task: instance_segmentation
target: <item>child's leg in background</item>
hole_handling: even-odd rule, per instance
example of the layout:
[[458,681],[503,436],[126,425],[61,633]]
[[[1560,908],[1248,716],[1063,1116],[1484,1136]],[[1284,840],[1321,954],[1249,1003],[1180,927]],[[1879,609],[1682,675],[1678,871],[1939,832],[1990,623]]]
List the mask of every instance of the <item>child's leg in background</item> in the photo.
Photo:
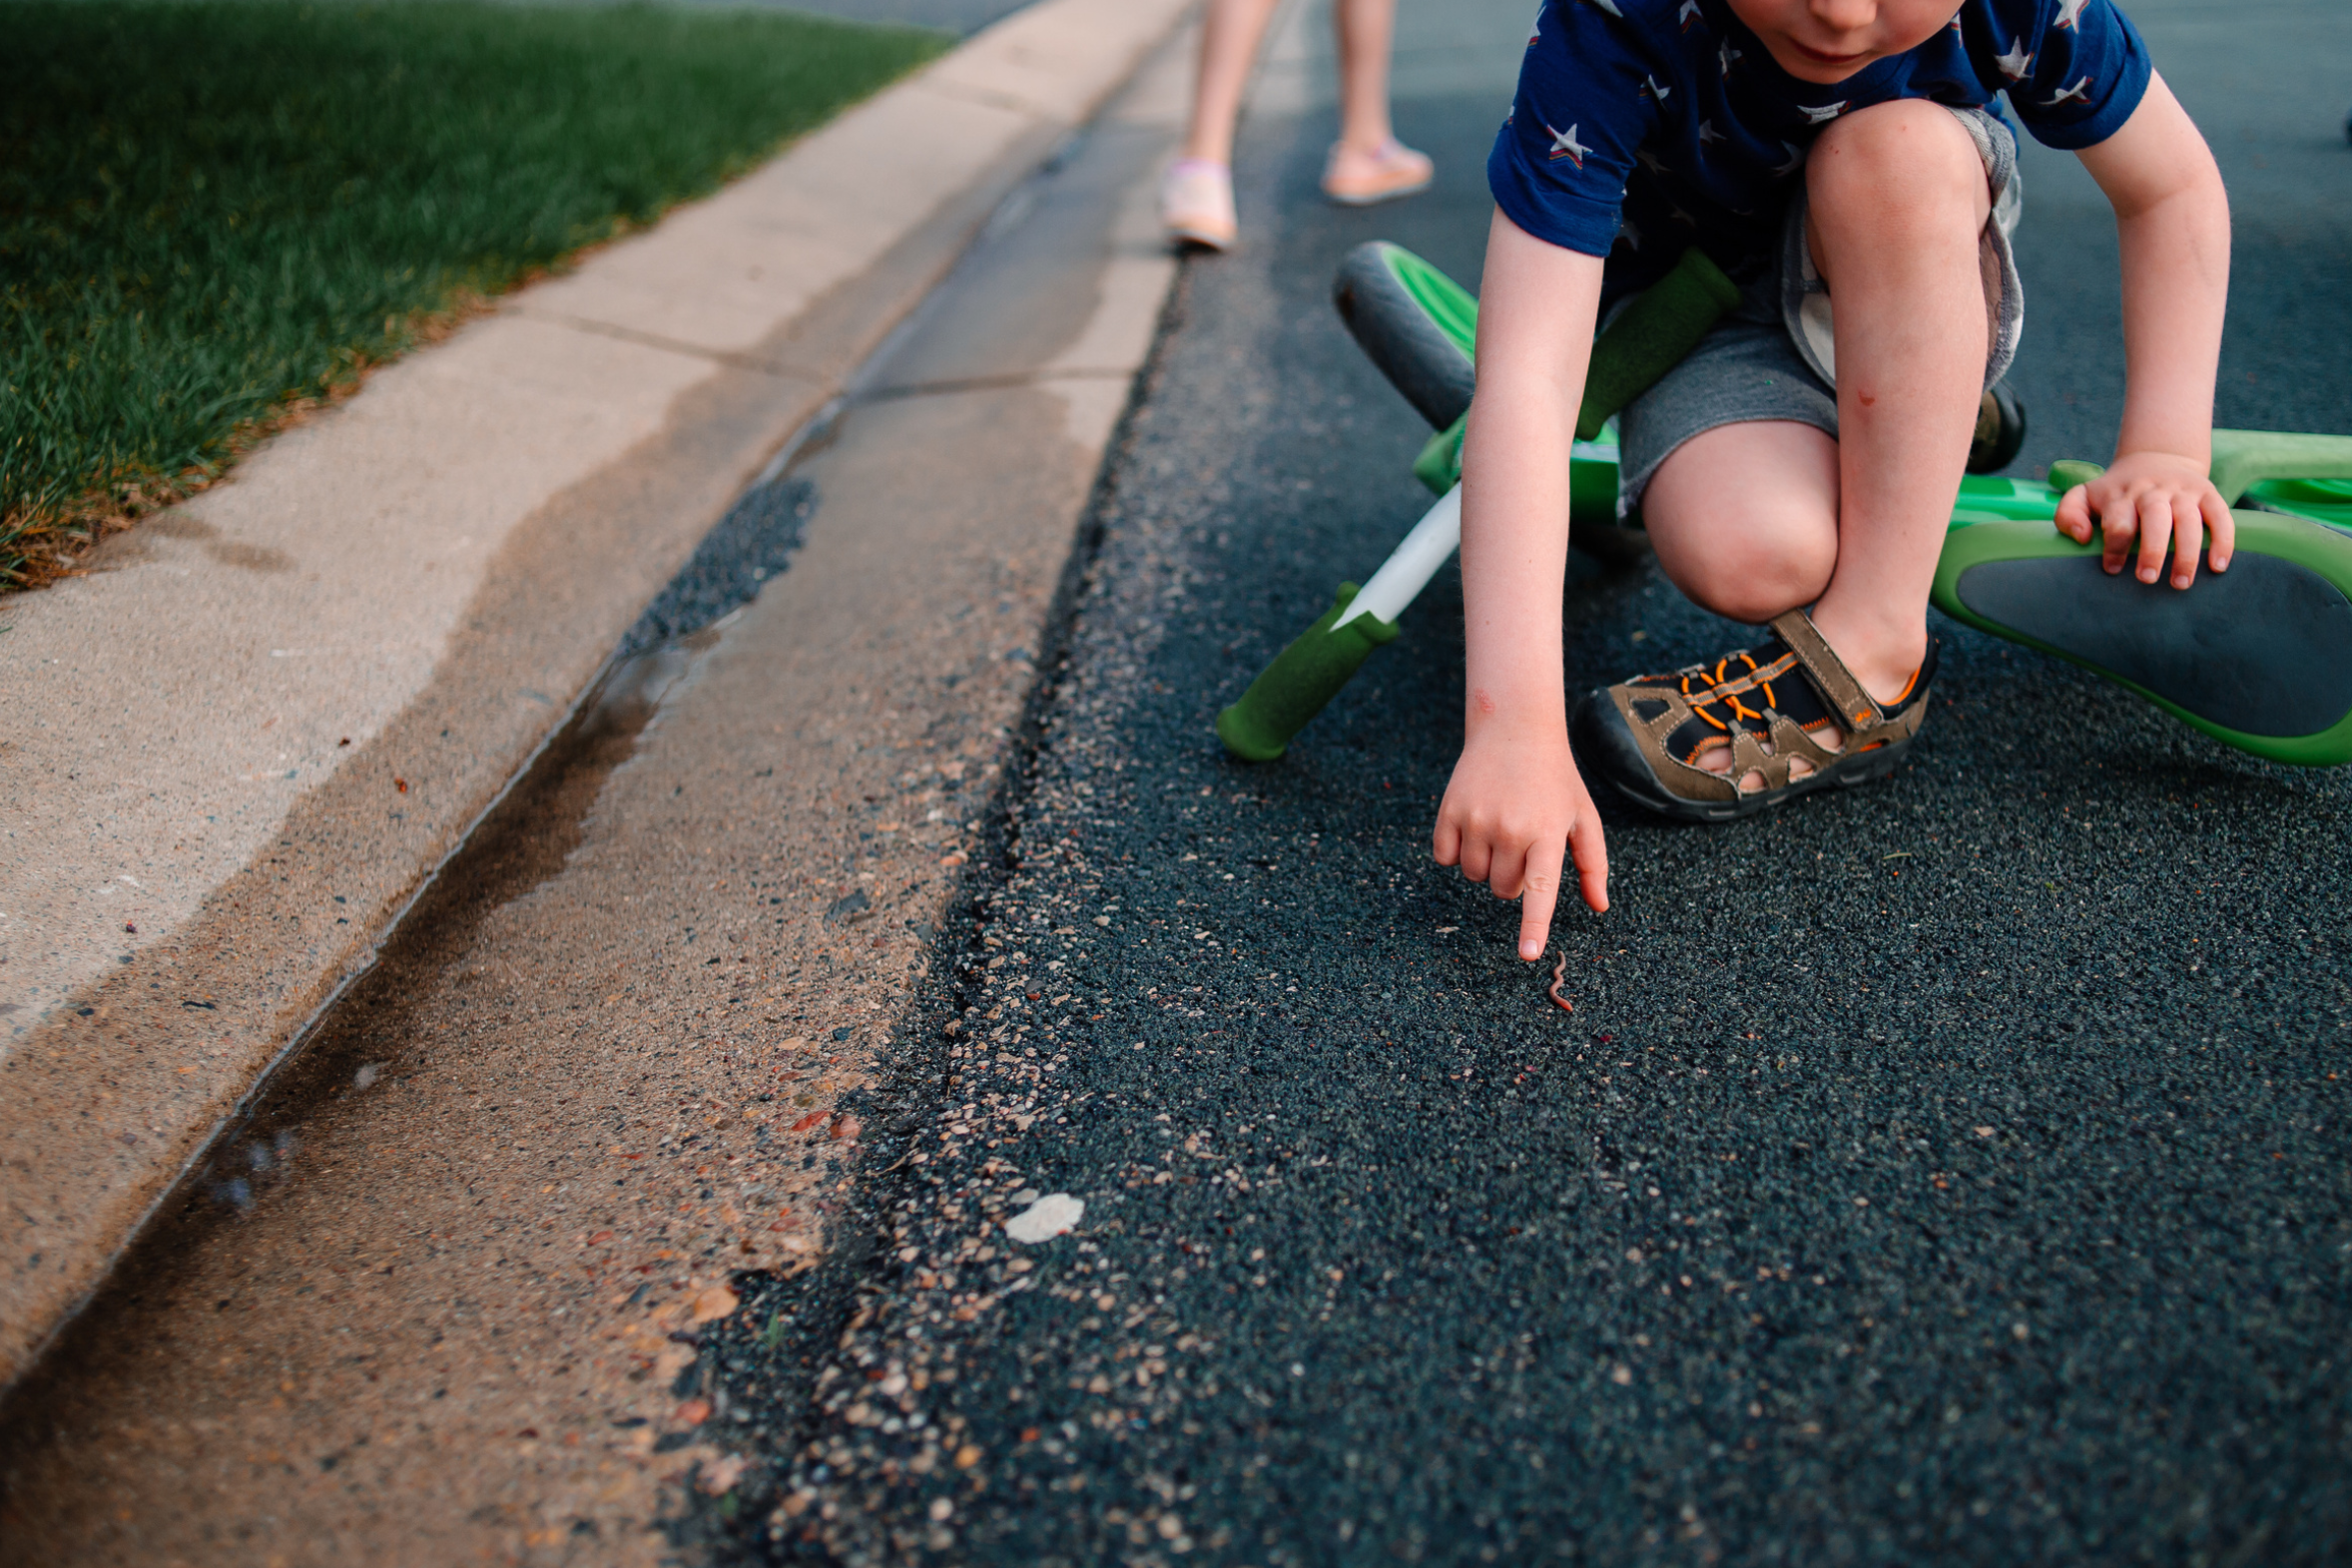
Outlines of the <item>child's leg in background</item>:
[[[1182,158],[1229,166],[1241,97],[1277,0],[1211,0],[1204,20],[1200,61],[1192,114]],[[1341,94],[1341,146],[1370,153],[1385,147],[1392,138],[1388,89],[1395,0],[1334,0]]]
[[[1204,26],[1192,113],[1181,157],[1168,169],[1161,192],[1161,219],[1172,241],[1229,250],[1239,235],[1229,167],[1241,99],[1276,0],[1210,0]],[[1411,194],[1429,185],[1433,172],[1429,159],[1397,144],[1392,133],[1388,89],[1395,0],[1333,0],[1340,59],[1342,133],[1325,168],[1324,191],[1336,201],[1360,206]]]
[[1334,17],[1342,97],[1340,149],[1377,156],[1393,141],[1389,93],[1395,0],[1335,0]]
[[1211,0],[1205,14],[1192,114],[1182,154],[1183,159],[1229,166],[1241,97],[1276,0]]

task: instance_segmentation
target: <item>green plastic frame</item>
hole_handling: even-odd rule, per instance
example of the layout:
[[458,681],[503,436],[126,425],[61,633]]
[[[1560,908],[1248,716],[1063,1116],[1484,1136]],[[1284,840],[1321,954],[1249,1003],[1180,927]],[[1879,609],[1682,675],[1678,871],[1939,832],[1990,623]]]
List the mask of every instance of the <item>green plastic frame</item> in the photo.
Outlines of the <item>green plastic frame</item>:
[[[1936,607],[1959,622],[2081,666],[2150,702],[2195,729],[2246,753],[2295,766],[2334,766],[2352,759],[2352,715],[2318,734],[2293,738],[2248,735],[2208,721],[2087,659],[2063,651],[1976,615],[1961,601],[1957,589],[1963,573],[1986,562],[2094,556],[2101,552],[2097,541],[2082,546],[2052,528],[2046,517],[2010,518],[1988,512],[1976,518],[1957,519],[1943,549],[1930,597]],[[2301,519],[2237,508],[2237,550],[2273,556],[2320,572],[2335,582],[2352,581],[2352,536]]]
[[[1931,594],[1936,607],[1965,624],[2088,669],[2230,747],[2279,763],[2325,767],[2352,761],[2352,714],[2318,735],[2283,738],[2244,734],[2208,721],[2095,663],[1980,617],[1959,600],[1960,576],[1982,562],[2096,555],[2098,544],[2077,545],[2052,527],[2063,491],[2098,474],[2092,463],[2054,463],[2048,481],[1974,475],[1963,477]],[[2334,583],[2352,582],[2352,437],[2216,429],[2211,476],[2235,510],[2239,550],[2271,555],[2317,571]],[[1612,388],[1588,389],[1570,462],[1572,524],[1635,522],[1617,517],[1619,457],[1613,414],[1625,399],[1656,379],[1737,297],[1736,288],[1694,248],[1662,282],[1634,303],[1596,341],[1594,374]],[[1333,606],[1285,650],[1218,720],[1218,731],[1232,755],[1255,763],[1275,760],[1376,649],[1398,637],[1398,627],[1369,616],[1334,627],[1358,589],[1343,583]],[[1478,301],[1443,271],[1398,246],[1381,253],[1392,277],[1439,331],[1474,360]],[[1441,496],[1459,482],[1467,414],[1429,439],[1413,466],[1416,476]]]
[[[1478,301],[1446,273],[1400,246],[1385,247],[1382,260],[1399,285],[1422,307],[1432,324],[1474,361]],[[1571,454],[1571,524],[1617,524],[1617,434],[1612,421],[1592,439],[1575,441]],[[1414,463],[1414,472],[1433,493],[1442,495],[1460,480],[1462,446],[1468,415],[1431,437]]]

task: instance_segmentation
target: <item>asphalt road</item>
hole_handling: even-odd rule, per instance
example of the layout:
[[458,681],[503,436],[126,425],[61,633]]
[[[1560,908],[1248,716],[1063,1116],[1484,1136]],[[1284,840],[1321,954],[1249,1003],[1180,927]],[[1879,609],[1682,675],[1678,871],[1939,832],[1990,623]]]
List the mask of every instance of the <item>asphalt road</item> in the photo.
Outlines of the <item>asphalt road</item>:
[[[2242,759],[2089,677],[1946,623],[1943,687],[1913,763],[1889,784],[1728,828],[1680,829],[1608,808],[1616,908],[1559,918],[1572,1017],[1511,954],[1513,912],[1430,861],[1427,836],[1460,733],[1462,622],[1452,574],[1281,765],[1227,762],[1209,723],[1263,662],[1410,525],[1425,500],[1405,470],[1424,432],[1353,349],[1326,300],[1333,263],[1354,242],[1386,235],[1474,279],[1487,208],[1480,173],[1526,7],[1463,6],[1409,23],[1406,43],[1497,39],[1492,84],[1401,69],[1400,131],[1440,160],[1434,195],[1367,215],[1313,200],[1328,115],[1258,116],[1244,141],[1245,252],[1191,265],[1098,508],[1103,532],[1035,719],[1034,764],[1004,806],[1002,853],[948,944],[959,983],[938,990],[897,1085],[872,1108],[865,1247],[844,1248],[828,1276],[752,1296],[703,1370],[779,1429],[773,1496],[731,1524],[747,1554],[785,1560],[1004,1562],[2335,1562],[2352,1550],[2352,932],[2342,878],[2352,781]],[[2352,157],[2341,137],[2352,14],[2313,2],[2133,8],[2237,193],[2237,259],[2219,423],[2352,430]],[[2036,428],[2020,470],[2106,449],[2122,385],[2110,220],[2072,161],[2031,150],[2021,256],[2031,306],[2019,381]],[[1740,630],[1695,611],[1648,569],[1571,585],[1567,661],[1576,688],[1735,647]],[[1084,1200],[1076,1234],[1024,1251],[991,1229],[1030,1191]],[[787,1307],[843,1303],[804,1334]]]

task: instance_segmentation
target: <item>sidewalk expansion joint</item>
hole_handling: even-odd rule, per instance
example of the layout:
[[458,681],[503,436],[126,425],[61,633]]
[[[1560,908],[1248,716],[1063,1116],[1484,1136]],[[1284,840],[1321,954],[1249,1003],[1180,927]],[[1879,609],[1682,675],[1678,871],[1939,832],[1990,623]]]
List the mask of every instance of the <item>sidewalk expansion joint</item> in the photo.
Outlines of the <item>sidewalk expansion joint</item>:
[[752,355],[704,346],[614,323],[518,304],[510,309],[513,315],[712,363],[784,379],[796,379],[817,382],[827,379],[822,372],[798,370],[790,365]]
[[1045,107],[1013,95],[943,79],[933,79],[920,83],[922,90],[986,107],[994,108],[1055,124],[1068,124],[1066,117]]

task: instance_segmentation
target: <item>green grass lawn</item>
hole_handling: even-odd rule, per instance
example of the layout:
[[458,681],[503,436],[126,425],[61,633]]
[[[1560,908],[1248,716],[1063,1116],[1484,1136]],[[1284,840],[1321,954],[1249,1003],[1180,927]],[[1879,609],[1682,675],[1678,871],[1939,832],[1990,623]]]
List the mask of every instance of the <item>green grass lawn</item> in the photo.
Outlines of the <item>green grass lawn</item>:
[[146,506],[217,468],[287,404],[331,393],[368,364],[397,354],[448,312],[714,188],[803,132],[950,45],[945,35],[765,12],[645,7],[512,7],[413,0],[387,5],[270,0],[0,2],[0,586],[33,581],[97,521]]

